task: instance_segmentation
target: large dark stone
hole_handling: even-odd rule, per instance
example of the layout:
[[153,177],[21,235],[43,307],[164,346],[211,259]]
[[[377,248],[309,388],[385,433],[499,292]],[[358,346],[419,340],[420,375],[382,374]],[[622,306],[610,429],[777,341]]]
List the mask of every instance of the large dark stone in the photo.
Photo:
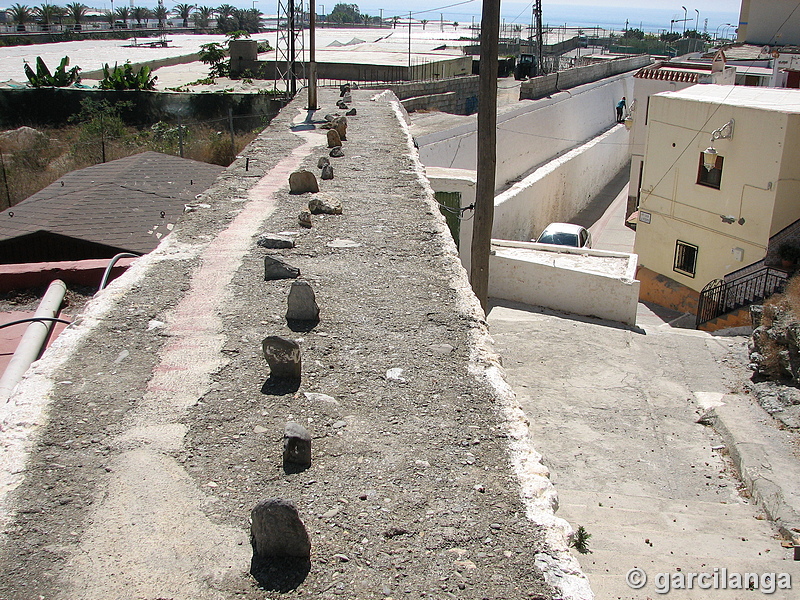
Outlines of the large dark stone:
[[260,559],[275,557],[310,557],[311,546],[309,536],[294,504],[289,500],[277,498],[260,501],[251,511],[251,541],[254,557]]
[[319,191],[319,189],[316,177],[312,172],[305,170],[300,170],[291,174],[289,178],[290,192],[292,194],[300,194],[310,192],[314,193]]
[[296,278],[300,275],[300,270],[297,268],[290,265],[279,258],[270,255],[264,257],[265,272],[264,281],[274,280]]
[[288,298],[286,317],[287,321],[308,321],[315,322],[319,320],[319,308],[316,302],[313,289],[307,281],[301,280],[296,280],[292,284]]
[[285,468],[288,465],[295,465],[308,468],[311,464],[311,436],[307,429],[298,423],[290,422],[285,425],[284,437],[283,460]]
[[329,164],[322,167],[321,174],[321,178],[324,180],[332,180],[334,177],[333,167]]
[[284,379],[299,380],[301,377],[301,351],[298,343],[293,340],[279,336],[269,336],[262,341],[262,348],[264,356],[270,367],[270,379]]
[[342,157],[345,155],[341,146],[336,146],[330,150],[329,155],[331,157],[337,158]]
[[329,148],[333,148],[335,147],[342,146],[342,141],[339,132],[335,129],[330,129],[327,133],[327,143]]

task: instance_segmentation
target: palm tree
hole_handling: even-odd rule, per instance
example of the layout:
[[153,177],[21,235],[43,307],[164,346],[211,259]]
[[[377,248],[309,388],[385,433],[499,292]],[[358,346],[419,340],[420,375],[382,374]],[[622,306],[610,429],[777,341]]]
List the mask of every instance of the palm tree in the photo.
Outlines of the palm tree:
[[182,3],[176,5],[174,9],[174,14],[182,19],[182,25],[184,28],[188,28],[188,21],[192,12],[195,8],[195,5]]
[[224,31],[226,29],[225,22],[232,17],[234,11],[238,9],[229,4],[223,4],[216,9],[218,28]]
[[74,22],[76,26],[76,29],[79,29],[81,21],[86,14],[88,7],[80,2],[75,2],[66,5],[67,14]]
[[123,22],[126,29],[127,29],[128,20],[131,18],[131,10],[127,7],[123,6],[116,9],[115,11],[117,18]]
[[453,22],[454,31],[458,28],[459,22]]
[[62,16],[66,11],[61,7],[50,4],[46,2],[40,6],[33,9],[33,13],[40,21],[43,25],[43,29],[49,30],[54,20]]
[[168,16],[168,11],[163,4],[159,3],[159,5],[152,12],[153,16],[158,20],[158,29],[164,28],[165,22]]
[[31,21],[32,13],[31,9],[26,5],[22,5],[18,3],[13,5],[8,9],[7,14],[10,19],[17,24],[17,31],[24,31],[25,27],[25,24]]
[[200,6],[196,8],[195,14],[195,18],[196,26],[202,29],[207,29],[214,14],[216,12],[214,8],[206,6]]
[[426,26],[429,21],[430,20],[424,19],[423,20],[422,18],[421,23],[423,27],[423,31],[425,31]]
[[136,20],[138,28],[142,28],[142,21],[145,20],[145,21],[153,14],[148,8],[142,7],[135,7],[132,12],[132,17]]

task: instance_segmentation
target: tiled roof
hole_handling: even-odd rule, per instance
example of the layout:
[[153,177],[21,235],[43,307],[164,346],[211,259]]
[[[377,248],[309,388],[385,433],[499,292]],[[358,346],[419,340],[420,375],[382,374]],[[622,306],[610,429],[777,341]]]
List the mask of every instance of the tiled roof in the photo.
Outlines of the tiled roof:
[[652,68],[646,67],[639,70],[634,76],[635,78],[661,80],[694,83],[698,83],[700,74],[696,72],[677,70],[666,68]]
[[0,242],[40,231],[95,243],[137,253],[146,253],[153,250],[183,214],[185,204],[207,189],[225,168],[150,151],[72,172],[24,201],[0,213]]

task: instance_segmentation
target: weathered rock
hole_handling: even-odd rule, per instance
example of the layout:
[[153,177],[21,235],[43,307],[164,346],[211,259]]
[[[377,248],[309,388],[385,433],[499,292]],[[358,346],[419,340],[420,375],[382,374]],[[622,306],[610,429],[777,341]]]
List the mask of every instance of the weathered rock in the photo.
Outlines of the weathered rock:
[[312,214],[330,214],[334,215],[338,214],[342,214],[342,205],[340,201],[326,195],[324,196],[316,197],[311,199],[308,204],[308,208]]
[[341,146],[337,146],[337,147],[332,148],[329,153],[330,156],[335,158],[342,157],[345,155]]
[[309,536],[296,508],[290,500],[276,498],[261,501],[251,510],[251,542],[254,560],[261,561],[265,559],[290,557],[301,558],[309,558],[311,549]]
[[353,108],[346,112],[346,116],[354,116],[358,113],[357,112],[356,108]]
[[336,118],[332,123],[335,129],[338,133],[341,140],[346,142],[347,138],[346,136],[347,126],[347,121],[346,117],[342,116]]
[[316,301],[313,289],[307,281],[301,280],[296,280],[292,284],[288,298],[286,318],[289,321],[318,321],[320,311]]
[[317,167],[321,169],[326,166],[330,164],[330,161],[328,157],[322,157],[319,158],[317,165]]
[[267,233],[263,233],[257,240],[257,245],[264,248],[277,249],[294,248],[296,242],[291,237]]
[[299,225],[305,228],[312,228],[312,217],[311,213],[308,209],[304,209],[298,214],[298,219]]
[[319,189],[316,177],[312,172],[305,170],[301,170],[293,173],[289,176],[290,194],[300,194],[308,192],[317,193]]
[[293,340],[279,336],[269,336],[262,341],[262,348],[264,356],[270,367],[270,378],[281,379],[299,380],[301,377],[301,354],[299,344]]
[[345,83],[340,85],[340,97],[343,97],[351,92],[351,86],[349,83]]
[[337,129],[330,129],[327,133],[327,142],[329,148],[339,147],[343,144],[339,133]]
[[347,110],[348,106],[346,102],[342,99],[341,99],[337,101],[336,106],[341,109],[343,110]]
[[47,141],[47,136],[43,133],[30,127],[22,126],[17,129],[0,133],[0,149],[6,153],[21,152],[27,152],[33,150]]
[[311,466],[311,436],[307,429],[298,423],[290,422],[285,425],[284,436],[283,462],[306,467]]
[[323,167],[321,173],[321,178],[324,180],[332,180],[334,177],[333,167],[329,164]]
[[336,114],[326,114],[324,117],[325,120],[329,123],[333,121],[338,115]]
[[300,274],[300,270],[297,268],[290,265],[281,259],[270,255],[264,257],[265,274],[264,281],[297,278]]

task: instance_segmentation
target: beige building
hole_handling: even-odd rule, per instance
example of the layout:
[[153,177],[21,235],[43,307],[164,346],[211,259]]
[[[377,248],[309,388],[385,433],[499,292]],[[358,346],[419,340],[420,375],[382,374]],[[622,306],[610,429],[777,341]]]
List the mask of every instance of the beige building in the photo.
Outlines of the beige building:
[[676,61],[661,61],[641,69],[634,75],[633,98],[629,100],[630,111],[626,123],[631,129],[630,138],[631,166],[627,217],[638,209],[639,195],[643,170],[645,144],[647,137],[647,127],[650,97],[655,94],[670,91],[677,91],[698,84],[735,84],[736,68],[725,66],[725,55],[719,50],[710,63],[692,63]]
[[784,241],[800,216],[800,90],[711,85],[697,85],[677,92],[656,94],[650,98],[647,135],[635,250],[640,259],[641,299],[687,312],[696,312],[699,293],[710,282],[765,265],[768,253],[773,256],[778,233]]
[[739,24],[737,31],[737,41],[760,45],[800,45],[800,11],[797,10],[797,0],[741,0]]

